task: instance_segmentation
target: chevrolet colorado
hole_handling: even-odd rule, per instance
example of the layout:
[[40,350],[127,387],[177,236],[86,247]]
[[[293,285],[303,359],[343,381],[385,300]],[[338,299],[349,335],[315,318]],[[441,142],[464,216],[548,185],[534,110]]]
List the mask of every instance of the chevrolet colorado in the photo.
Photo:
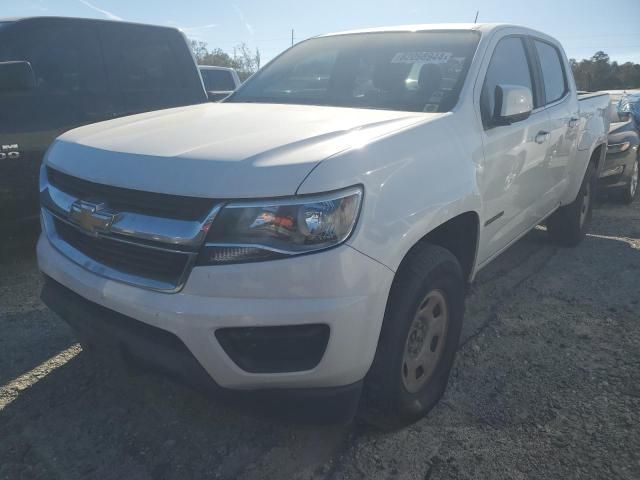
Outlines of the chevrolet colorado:
[[463,318],[465,288],[477,272],[536,225],[544,221],[552,239],[564,245],[577,245],[589,227],[595,186],[606,150],[608,94],[578,97],[570,66],[559,42],[544,34],[518,25],[423,25],[352,31],[313,38],[296,45],[272,61],[223,102],[142,114],[78,128],[59,137],[47,152],[40,178],[43,232],[37,248],[40,269],[46,278],[42,299],[74,328],[84,347],[104,346],[186,378],[206,378],[222,389],[316,394],[361,406],[367,417],[384,425],[403,425],[427,413],[443,394],[458,345]]

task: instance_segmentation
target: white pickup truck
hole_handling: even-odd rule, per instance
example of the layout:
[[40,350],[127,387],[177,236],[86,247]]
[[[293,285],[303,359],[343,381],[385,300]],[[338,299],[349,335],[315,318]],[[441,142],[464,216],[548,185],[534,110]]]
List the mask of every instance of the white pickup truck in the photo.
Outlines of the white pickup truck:
[[593,190],[606,150],[608,95],[578,98],[571,68],[559,43],[545,34],[515,25],[420,25],[345,32],[305,40],[276,58],[222,103],[191,106],[121,118],[72,130],[57,139],[48,151],[41,174],[42,234],[37,247],[40,268],[46,277],[43,300],[74,327],[84,347],[100,349],[101,345],[193,380],[206,379],[223,389],[315,394],[353,406],[359,402],[369,418],[393,425],[408,423],[429,411],[443,394],[459,343],[466,286],[478,271],[542,221],[554,241],[571,246],[582,240],[591,218]]

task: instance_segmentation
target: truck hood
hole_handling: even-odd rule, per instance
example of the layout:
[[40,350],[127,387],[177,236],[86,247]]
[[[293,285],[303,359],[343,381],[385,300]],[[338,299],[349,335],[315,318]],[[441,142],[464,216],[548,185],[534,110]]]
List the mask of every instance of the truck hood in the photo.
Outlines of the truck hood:
[[317,164],[328,157],[352,148],[362,148],[374,139],[441,115],[437,114],[293,105],[222,103],[198,105],[136,115],[85,126],[68,132],[57,139],[46,154],[46,164],[66,173],[92,181],[127,188],[172,194],[218,198],[243,198],[293,195],[301,183]]

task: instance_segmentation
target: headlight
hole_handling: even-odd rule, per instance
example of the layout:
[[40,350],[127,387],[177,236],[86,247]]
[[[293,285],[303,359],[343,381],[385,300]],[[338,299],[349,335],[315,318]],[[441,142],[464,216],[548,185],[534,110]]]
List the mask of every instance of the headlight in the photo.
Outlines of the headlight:
[[225,205],[215,218],[208,232],[203,249],[198,259],[198,265],[210,265],[260,261],[297,255],[322,250],[341,244],[349,237],[355,225],[360,209],[363,192],[361,187],[352,187],[347,189],[327,194],[287,199],[279,199],[254,202],[236,202]]
[[628,141],[624,142],[615,144],[609,144],[607,149],[608,153],[618,153],[626,151],[630,146],[630,142]]

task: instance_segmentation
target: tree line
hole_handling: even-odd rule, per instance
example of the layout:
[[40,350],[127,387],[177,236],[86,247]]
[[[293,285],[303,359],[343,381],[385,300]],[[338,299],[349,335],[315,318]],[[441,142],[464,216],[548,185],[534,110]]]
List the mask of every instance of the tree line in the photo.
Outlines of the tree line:
[[[578,89],[586,91],[591,91],[621,89],[640,89],[640,65],[632,62],[619,63],[615,61],[611,61],[609,55],[602,51],[598,51],[591,58],[578,61],[572,58],[570,62]],[[251,51],[244,42],[236,46],[232,56],[219,48],[209,50],[206,42],[191,40],[191,46],[198,64],[205,65],[213,65],[234,68],[243,81],[258,70],[261,64],[260,50]]]
[[640,65],[632,62],[627,62],[620,64],[615,61],[611,61],[609,55],[602,51],[598,51],[591,58],[578,61],[570,58],[570,62],[578,89],[586,91],[629,89],[640,89]]

